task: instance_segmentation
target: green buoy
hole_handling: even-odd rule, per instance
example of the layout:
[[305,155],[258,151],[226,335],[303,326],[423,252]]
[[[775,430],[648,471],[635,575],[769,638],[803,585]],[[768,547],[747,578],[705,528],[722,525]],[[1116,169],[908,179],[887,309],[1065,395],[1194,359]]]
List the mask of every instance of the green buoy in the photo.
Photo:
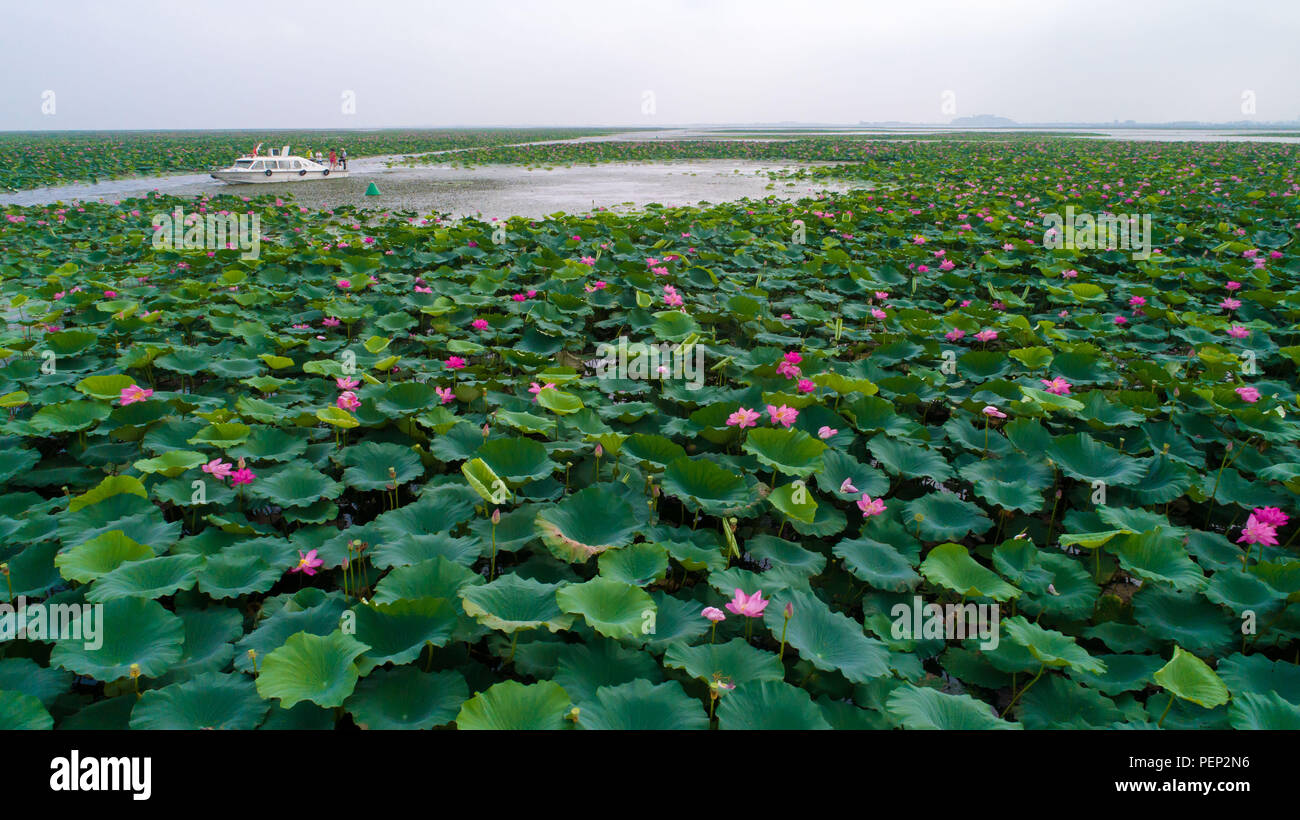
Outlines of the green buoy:
[[378,188],[376,183],[372,181],[366,190],[364,195],[369,196],[376,196],[381,194],[380,190]]

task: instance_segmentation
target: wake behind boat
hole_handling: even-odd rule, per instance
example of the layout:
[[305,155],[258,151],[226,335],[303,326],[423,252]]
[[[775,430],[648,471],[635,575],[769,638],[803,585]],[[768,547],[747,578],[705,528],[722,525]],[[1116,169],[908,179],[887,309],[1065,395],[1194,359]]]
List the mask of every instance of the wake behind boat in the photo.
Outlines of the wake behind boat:
[[250,183],[293,182],[313,180],[348,178],[348,171],[336,165],[332,168],[327,164],[305,157],[290,155],[290,146],[285,145],[278,151],[270,149],[268,156],[259,156],[260,142],[252,154],[239,157],[228,167],[211,173],[211,177],[217,180],[232,183]]

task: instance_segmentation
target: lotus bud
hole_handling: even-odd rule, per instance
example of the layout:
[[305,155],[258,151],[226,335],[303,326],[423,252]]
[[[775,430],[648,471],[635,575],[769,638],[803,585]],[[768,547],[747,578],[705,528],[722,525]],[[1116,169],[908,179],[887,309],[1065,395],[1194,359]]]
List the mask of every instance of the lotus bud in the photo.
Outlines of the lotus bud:
[[493,525],[499,524],[501,519],[501,514],[499,509],[494,509],[491,516],[491,520]]
[[490,430],[490,425],[485,423],[482,428],[482,433],[485,440],[489,436]]
[[792,603],[787,603],[784,609],[783,615],[786,620],[792,618],[794,611]]
[[5,563],[0,563],[0,576],[9,577],[9,567],[7,562],[3,562]]
[[388,470],[389,477],[395,479],[396,477],[396,472],[394,467],[390,466],[389,465]]
[[576,724],[579,718],[580,711],[579,707],[573,707],[570,711],[566,717],[572,721]]
[[595,454],[596,458],[601,458],[604,452],[602,445],[598,443],[595,448]]
[[237,463],[237,468],[241,470],[245,468],[245,457],[239,457]]
[[139,663],[132,663],[129,668],[129,676],[133,679],[140,677],[141,673]]

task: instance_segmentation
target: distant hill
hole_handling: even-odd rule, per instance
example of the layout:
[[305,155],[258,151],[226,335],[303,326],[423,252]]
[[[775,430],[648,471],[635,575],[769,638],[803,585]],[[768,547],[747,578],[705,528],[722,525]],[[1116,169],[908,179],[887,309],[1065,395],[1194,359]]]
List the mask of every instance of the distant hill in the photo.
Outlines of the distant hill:
[[981,115],[958,117],[951,120],[950,125],[955,126],[984,127],[998,127],[1015,126],[1019,124],[1015,121],[1004,117],[988,114],[981,114]]

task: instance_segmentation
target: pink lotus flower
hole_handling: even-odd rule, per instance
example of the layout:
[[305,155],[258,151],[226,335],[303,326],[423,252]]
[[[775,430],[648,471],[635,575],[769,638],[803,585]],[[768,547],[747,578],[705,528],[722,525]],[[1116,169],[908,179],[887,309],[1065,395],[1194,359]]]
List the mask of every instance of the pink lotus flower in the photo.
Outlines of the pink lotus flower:
[[812,380],[805,378],[799,380],[796,386],[797,391],[801,393],[811,393],[815,391],[816,385]]
[[801,353],[794,351],[789,351],[784,354],[783,359],[786,362],[793,365],[800,365],[803,359]]
[[952,270],[956,265],[950,260],[945,259],[939,266],[939,270],[943,271],[947,271]]
[[312,549],[305,554],[300,550],[298,551],[299,557],[298,563],[290,569],[290,572],[302,572],[307,575],[314,576],[317,568],[323,565],[323,560],[317,557],[317,549]]
[[249,468],[242,468],[233,472],[230,477],[232,485],[237,485],[250,484],[257,477]]
[[757,591],[751,596],[746,596],[741,589],[736,588],[733,599],[726,604],[726,609],[734,614],[754,618],[761,617],[765,608],[771,601],[762,599],[762,590]]
[[839,492],[856,494],[860,491],[852,484],[851,478],[846,478],[842,483],[839,489]]
[[473,321],[472,326],[475,329],[481,331],[489,329],[489,324],[487,320],[479,318]]
[[997,332],[991,329],[985,329],[975,334],[974,338],[981,342],[988,342],[997,339],[998,335]]
[[110,290],[106,290],[104,293],[105,298],[110,298],[108,299],[114,298],[118,295],[116,291]]
[[327,327],[335,327],[339,326],[341,322],[338,318],[329,317],[322,320],[322,324]]
[[463,358],[456,356],[450,356],[444,363],[444,365],[447,369],[454,370],[462,369],[466,366],[466,362]]
[[530,385],[529,392],[533,394],[534,398],[531,400],[535,403],[537,400],[537,395],[544,389],[554,389],[557,385],[554,383],[545,383],[543,386],[536,382],[532,382]]
[[795,409],[786,405],[781,405],[779,408],[772,405],[767,405],[766,409],[771,419],[771,423],[776,424],[780,424],[786,428],[790,428],[796,420],[799,412]]
[[526,298],[524,294],[520,293],[512,294],[512,300],[518,302],[523,302]]
[[783,360],[778,364],[777,369],[778,374],[787,378],[792,379],[798,378],[801,374],[800,368],[787,360]]
[[336,377],[336,386],[341,390],[350,390],[356,387],[361,383],[358,380],[344,376]]
[[357,396],[350,390],[340,394],[336,400],[336,405],[341,409],[348,411],[352,411],[359,407],[361,403]]
[[1040,379],[1040,381],[1045,387],[1046,392],[1053,394],[1062,396],[1069,395],[1072,386],[1068,381],[1061,377],[1056,377],[1052,380]]
[[1066,279],[1073,279],[1078,277],[1078,271],[1073,269],[1069,269],[1062,272],[1062,277]]
[[993,418],[1004,419],[1008,417],[1005,414],[992,405],[988,405],[982,409],[982,413],[988,417]]
[[706,607],[701,614],[707,619],[716,624],[717,623],[725,620],[726,616],[722,611],[714,607]]
[[338,289],[349,289],[351,286],[351,282],[347,279],[342,279],[337,281],[336,285]]
[[864,518],[870,517],[882,514],[887,507],[881,498],[872,499],[866,492],[855,502],[859,508],[863,513]]
[[878,308],[872,308],[870,312],[873,318],[877,320],[884,320],[887,316],[886,312]]
[[946,333],[945,336],[949,341],[957,341],[965,336],[965,332],[959,328],[953,328]]
[[429,294],[433,293],[431,287],[416,285],[414,288],[414,292],[418,293]]
[[148,389],[142,388],[137,385],[133,385],[122,390],[119,399],[120,406],[126,406],[133,403],[146,400],[152,396],[154,392],[152,389]]
[[838,430],[827,426],[823,426],[818,429],[818,437],[824,440],[832,437],[838,433]]
[[445,404],[454,400],[454,392],[451,388],[435,387],[435,393],[439,396],[441,404]]
[[1239,325],[1232,325],[1227,332],[1231,337],[1240,339],[1249,337],[1251,332],[1247,329]]
[[1146,304],[1146,300],[1144,297],[1135,295],[1131,297],[1128,304],[1135,308],[1140,308]]
[[1128,320],[1124,316],[1116,315],[1113,320],[1116,325],[1122,325],[1126,324]]
[[201,468],[203,472],[210,474],[220,480],[223,480],[230,477],[232,473],[233,467],[232,463],[222,461],[219,457],[207,463],[203,464]]
[[1278,528],[1285,526],[1289,523],[1289,516],[1276,507],[1259,507],[1253,509],[1253,516],[1261,523]]
[[1265,546],[1274,546],[1278,544],[1275,527],[1260,520],[1253,512],[1249,517],[1240,537],[1237,539],[1237,543],[1243,543],[1252,544],[1259,543]]
[[729,415],[726,421],[726,426],[736,426],[740,429],[756,426],[760,415],[758,412],[742,407],[736,411]]
[[1226,289],[1232,292],[1237,290],[1241,288],[1242,284],[1237,281],[1229,280],[1225,285]]
[[1220,304],[1219,306],[1229,310],[1238,309],[1241,305],[1241,301],[1233,298],[1225,298]]
[[1261,395],[1255,387],[1239,387],[1234,390],[1244,402],[1250,403],[1254,403],[1258,401]]

